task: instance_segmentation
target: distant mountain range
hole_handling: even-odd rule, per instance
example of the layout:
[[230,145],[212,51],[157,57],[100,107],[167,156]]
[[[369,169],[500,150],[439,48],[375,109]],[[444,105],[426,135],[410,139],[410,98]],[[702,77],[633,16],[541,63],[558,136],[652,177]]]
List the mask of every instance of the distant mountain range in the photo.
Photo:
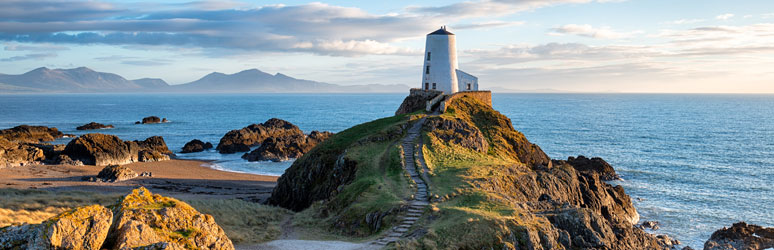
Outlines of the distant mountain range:
[[272,75],[256,69],[245,70],[234,74],[226,74],[215,72],[209,74],[193,82],[176,85],[170,85],[160,78],[147,78],[132,80],[128,80],[118,74],[100,72],[84,67],[69,69],[52,69],[41,67],[20,75],[12,75],[0,74],[0,93],[97,93],[120,92],[158,92],[209,93],[372,93],[405,92],[410,88],[405,85],[385,85],[375,84],[346,86],[319,82],[294,78],[280,73]]

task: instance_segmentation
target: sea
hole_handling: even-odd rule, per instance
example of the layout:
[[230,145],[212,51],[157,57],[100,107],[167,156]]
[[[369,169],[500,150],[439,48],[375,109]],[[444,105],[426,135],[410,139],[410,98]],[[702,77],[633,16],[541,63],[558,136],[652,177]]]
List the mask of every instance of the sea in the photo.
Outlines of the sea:
[[[653,233],[669,235],[696,249],[700,249],[713,231],[740,221],[774,227],[774,95],[676,94],[503,94],[493,93],[493,107],[512,119],[514,127],[554,159],[565,159],[570,156],[602,157],[612,165],[624,180],[611,182],[623,186],[632,199],[642,219],[659,221],[661,227]],[[141,140],[154,135],[163,136],[169,148],[177,153],[187,141],[195,139],[217,143],[226,132],[275,117],[292,122],[306,132],[314,130],[337,132],[357,124],[392,115],[406,94],[30,94],[26,95],[0,95],[0,128],[9,128],[21,124],[53,126],[65,133],[80,135],[88,132],[74,130],[78,126],[93,121],[117,127],[96,132],[116,135],[125,140]],[[178,158],[207,160],[212,162],[212,167],[224,170],[278,176],[293,162],[248,162],[240,158],[241,154],[220,154],[211,150],[199,153],[178,154]],[[137,125],[134,122],[151,115],[167,118],[170,123]],[[55,143],[65,143],[70,139],[60,139]]]

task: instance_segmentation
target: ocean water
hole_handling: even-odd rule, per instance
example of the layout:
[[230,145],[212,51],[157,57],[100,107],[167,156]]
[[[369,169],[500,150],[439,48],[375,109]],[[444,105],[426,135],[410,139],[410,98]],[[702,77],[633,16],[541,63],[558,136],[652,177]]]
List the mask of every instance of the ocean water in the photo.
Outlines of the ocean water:
[[[774,226],[774,101],[774,95],[659,95],[637,94],[493,94],[493,106],[512,119],[513,125],[553,158],[560,159],[578,155],[602,157],[612,164],[624,180],[613,183],[622,185],[632,198],[643,220],[657,220],[662,228],[654,232],[669,235],[698,250],[713,231],[740,220],[767,226]],[[290,121],[306,132],[313,130],[340,131],[357,124],[393,114],[405,95],[401,94],[327,94],[323,95],[299,94],[272,95],[250,94],[57,94],[53,95],[0,95],[0,129],[23,124],[53,126],[64,132],[80,135],[87,132],[76,131],[74,127],[93,121],[117,126],[98,132],[116,135],[126,140],[141,140],[154,135],[162,135],[172,151],[178,152],[185,143],[196,138],[216,144],[227,131],[276,117]],[[222,155],[212,150],[194,154],[178,154],[179,158],[212,160],[217,168],[234,171],[280,176],[291,163],[247,162],[240,158],[241,154]],[[135,121],[150,115],[168,118],[172,122],[161,124],[134,125]],[[66,143],[68,138],[57,142]]]

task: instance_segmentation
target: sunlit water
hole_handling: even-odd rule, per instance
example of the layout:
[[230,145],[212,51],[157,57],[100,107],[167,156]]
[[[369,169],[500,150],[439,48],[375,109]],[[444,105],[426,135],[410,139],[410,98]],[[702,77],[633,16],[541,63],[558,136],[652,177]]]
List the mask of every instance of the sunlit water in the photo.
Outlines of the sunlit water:
[[[661,221],[661,229],[655,232],[668,234],[698,249],[714,230],[739,220],[774,227],[774,95],[640,95],[618,94],[495,94],[493,100],[495,108],[512,119],[514,126],[552,157],[561,159],[579,154],[602,157],[612,164],[625,181],[618,181],[634,199],[635,204],[643,219]],[[57,95],[0,95],[0,129],[23,124],[53,126],[66,133],[81,134],[75,127],[92,121],[116,125],[115,129],[99,130],[100,133],[114,134],[126,140],[141,140],[154,135],[162,135],[172,151],[178,152],[185,143],[193,139],[199,139],[216,144],[227,131],[276,117],[290,121],[306,132],[313,130],[340,131],[357,124],[393,114],[405,95],[398,94],[257,95],[124,94],[61,94]],[[291,163],[245,162],[238,154],[222,155],[212,150],[194,154],[178,154],[179,158],[213,160],[217,169],[280,176]],[[150,115],[165,117],[172,122],[161,124],[135,125],[135,121]]]

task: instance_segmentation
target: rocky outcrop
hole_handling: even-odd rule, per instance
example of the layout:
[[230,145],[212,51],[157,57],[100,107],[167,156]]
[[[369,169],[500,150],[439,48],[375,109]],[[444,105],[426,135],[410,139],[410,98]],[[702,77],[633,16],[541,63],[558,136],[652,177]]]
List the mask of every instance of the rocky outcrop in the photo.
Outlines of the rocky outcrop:
[[116,182],[123,181],[135,178],[139,176],[138,174],[126,166],[116,165],[109,165],[101,170],[98,174],[97,178],[105,182]]
[[[396,164],[390,162],[388,145],[415,146],[413,141],[400,141],[392,137],[377,143],[367,138],[381,138],[391,130],[405,130],[409,122],[395,122],[387,127],[372,125],[401,117],[386,118],[354,127],[341,132],[300,158],[280,177],[268,203],[295,210],[311,209],[344,233],[361,236],[380,231],[372,226],[375,212],[407,210],[425,223],[422,228],[401,225],[403,232],[397,237],[416,237],[417,248],[487,249],[596,249],[617,250],[640,249],[669,249],[677,243],[665,236],[654,236],[635,226],[640,217],[622,186],[615,186],[603,181],[616,173],[602,159],[571,158],[567,161],[553,161],[536,145],[527,140],[523,134],[515,130],[510,119],[492,109],[490,105],[475,98],[462,96],[450,102],[445,114],[423,118],[403,117],[414,122],[424,120],[421,135],[423,146],[416,156],[426,159],[428,181],[425,187],[416,183],[416,189],[427,189],[434,212],[430,215],[425,209],[416,209],[414,197],[400,197],[393,203],[386,201],[398,194],[390,186],[399,183],[375,178],[373,172],[385,171]],[[390,214],[387,219],[379,219],[382,229],[396,226]],[[388,147],[379,160],[372,150]]]
[[616,173],[612,166],[602,159],[603,158],[596,157],[589,159],[582,155],[575,157],[569,157],[567,161],[554,160],[551,162],[555,165],[560,165],[566,163],[572,166],[577,170],[583,173],[589,174],[593,172],[599,175],[602,180],[608,181],[615,180],[619,180],[620,178]]
[[481,131],[473,125],[459,118],[440,118],[436,119],[429,119],[424,125],[426,131],[430,131],[436,137],[447,143],[451,143],[459,145],[463,147],[483,153],[488,152],[489,144]]
[[57,249],[92,250],[97,250],[102,249],[102,245],[106,238],[113,218],[113,214],[110,209],[104,207],[99,205],[80,207],[56,216],[40,224],[18,226],[0,229],[0,249],[25,249],[34,250]]
[[210,215],[202,214],[184,202],[171,198],[153,194],[143,187],[134,190],[117,204],[110,206],[112,210],[99,205],[80,207],[56,216],[40,224],[5,227],[0,229],[0,249],[24,249],[37,250],[60,249],[87,250],[112,249],[161,249],[180,250],[184,249],[229,250],[235,249],[232,243]]
[[774,228],[765,228],[760,226],[748,224],[744,222],[739,222],[734,224],[729,228],[725,227],[713,233],[708,241],[704,245],[704,250],[754,250],[774,248]]
[[83,135],[69,142],[62,153],[74,160],[80,161],[88,165],[96,165],[100,166],[107,165],[121,165],[141,161],[150,161],[169,160],[169,154],[173,153],[168,149],[162,137],[157,136],[151,137],[143,141],[124,141],[116,136],[95,133]]
[[71,158],[82,162],[88,165],[96,165],[100,166],[107,165],[121,165],[139,161],[138,160],[139,147],[136,143],[129,141],[122,141],[118,136],[93,133],[95,134],[86,134],[76,138],[68,143],[63,152]]
[[39,162],[45,160],[45,156],[44,151],[37,147],[24,143],[19,143],[10,141],[0,137],[0,168],[19,166]]
[[141,141],[134,141],[139,147],[138,160],[141,162],[151,162],[168,160],[175,154],[169,150],[162,136],[153,136]]
[[3,138],[9,141],[21,143],[35,143],[47,141],[53,141],[56,139],[66,136],[56,128],[53,127],[51,128],[43,126],[35,126],[21,125],[12,128],[0,130],[0,138]]
[[[184,202],[152,193],[144,188],[138,188],[121,200],[114,210],[116,219],[112,226],[106,244],[107,248],[117,249],[145,247],[152,245],[161,246],[173,244],[181,246],[193,246],[197,249],[221,249],[225,250],[234,249],[233,245],[226,235],[222,228],[217,225],[212,216],[200,213]],[[175,247],[166,246],[166,249],[178,249]]]
[[205,150],[213,148],[213,146],[210,142],[206,142],[206,143],[200,140],[196,139],[194,139],[183,146],[181,153],[186,153],[201,152]]
[[146,124],[165,123],[169,121],[165,118],[161,118],[156,116],[148,116],[150,117],[145,117],[140,121],[139,121],[134,124]]
[[246,152],[250,151],[250,147],[259,145],[269,138],[278,138],[276,139],[287,138],[297,136],[303,137],[304,135],[302,131],[295,125],[289,122],[276,118],[272,118],[261,124],[253,124],[238,130],[232,130],[226,133],[221,139],[216,149],[221,153],[224,154],[240,152]]
[[404,100],[399,107],[395,113],[395,115],[399,115],[412,113],[421,110],[425,110],[427,102],[431,100],[437,96],[444,93],[440,91],[430,90],[415,89],[411,89],[409,94]]
[[114,126],[112,125],[106,125],[99,123],[94,122],[90,122],[90,123],[80,126],[79,126],[75,129],[80,130],[88,130],[103,129],[114,128]]
[[292,158],[298,158],[310,150],[319,143],[323,141],[333,134],[329,132],[324,132],[314,131],[308,135],[295,135],[276,138],[272,137],[263,141],[258,148],[249,153],[245,154],[241,157],[250,161],[272,161],[276,162],[288,160]]

